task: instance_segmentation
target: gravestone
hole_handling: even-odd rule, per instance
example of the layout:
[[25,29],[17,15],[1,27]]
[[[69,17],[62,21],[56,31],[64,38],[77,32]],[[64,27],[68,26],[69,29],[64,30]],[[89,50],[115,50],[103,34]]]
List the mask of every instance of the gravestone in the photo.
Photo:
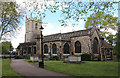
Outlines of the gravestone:
[[34,56],[31,56],[30,59],[30,61],[34,62],[39,60],[39,58]]
[[68,56],[68,58],[65,58],[66,63],[67,62],[76,63],[81,62],[81,56],[76,56],[70,55],[72,56]]

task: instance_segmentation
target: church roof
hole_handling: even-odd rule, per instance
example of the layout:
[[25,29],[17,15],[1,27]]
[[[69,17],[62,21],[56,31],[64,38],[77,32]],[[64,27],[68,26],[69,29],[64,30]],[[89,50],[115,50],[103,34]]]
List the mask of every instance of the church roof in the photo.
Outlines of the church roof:
[[91,29],[93,28],[90,28],[88,29],[76,31],[65,33],[59,33],[46,36],[44,36],[44,42],[55,41],[60,41],[58,40],[66,41],[70,41],[70,38],[75,37],[83,36],[87,36],[91,35]]
[[24,43],[20,43],[18,47],[16,48],[19,49],[20,49],[20,46],[24,47],[32,45],[36,45],[36,42],[26,42]]
[[105,40],[104,43],[104,47],[107,48],[111,48],[112,50],[112,48]]

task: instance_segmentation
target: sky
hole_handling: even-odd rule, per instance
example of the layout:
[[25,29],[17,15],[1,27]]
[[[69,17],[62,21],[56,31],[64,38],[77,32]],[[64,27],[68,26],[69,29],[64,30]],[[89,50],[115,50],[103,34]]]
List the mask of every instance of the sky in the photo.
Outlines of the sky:
[[[70,20],[67,20],[69,24],[69,26],[63,27],[65,26],[61,26],[60,22],[58,21],[61,16],[60,17],[61,13],[60,11],[59,11],[55,13],[54,14],[48,11],[46,13],[46,17],[43,19],[42,20],[44,24],[43,25],[44,29],[43,34],[44,36],[47,35],[58,33],[61,33],[59,32],[64,33],[75,31],[80,30],[86,29],[84,28],[85,22],[83,19],[79,19],[78,25],[73,27],[71,24],[72,23],[68,21]],[[20,26],[16,29],[20,30],[17,32],[15,32],[15,36],[14,37],[12,36],[13,37],[8,37],[10,41],[11,41],[14,48],[18,48],[16,47],[20,44],[18,43],[24,43],[25,39],[25,21],[26,17],[25,16],[19,25]],[[31,10],[29,13],[29,10],[26,14],[27,18],[29,18],[31,13]],[[19,4],[23,4],[21,3],[25,0],[17,0],[18,5]],[[118,16],[118,12],[114,12],[116,13],[112,16]],[[31,15],[33,16],[33,18],[39,15],[36,14]],[[114,35],[116,31],[111,30],[109,31],[113,32]],[[49,2],[49,4],[51,4],[54,2]],[[20,6],[23,7],[25,6]],[[116,5],[115,7],[117,8]]]

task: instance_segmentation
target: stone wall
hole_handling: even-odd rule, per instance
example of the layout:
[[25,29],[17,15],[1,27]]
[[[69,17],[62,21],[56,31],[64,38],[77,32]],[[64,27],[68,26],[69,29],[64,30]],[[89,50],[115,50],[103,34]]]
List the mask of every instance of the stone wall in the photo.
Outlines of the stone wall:
[[95,37],[98,39],[98,49],[100,53],[101,51],[101,41],[97,31],[94,31],[94,32],[90,39],[91,39],[91,48],[91,53],[93,48],[94,48],[92,45],[93,45],[93,41]]
[[26,31],[25,36],[26,34],[25,41],[26,42],[32,42],[36,41],[35,36],[36,38],[36,35],[40,33],[39,27],[40,28],[42,24],[42,20],[41,18],[39,22],[37,19],[33,18],[32,19],[32,14],[30,18],[27,18],[26,16],[26,23],[25,21],[26,25]]
[[62,52],[64,55],[63,51],[63,47],[65,43],[68,43],[70,47],[70,42],[64,41],[55,41],[53,42],[45,42],[43,45],[44,47],[45,43],[48,47],[48,51],[50,54],[50,47],[51,49],[51,55],[52,53],[52,45],[55,44],[56,44],[58,52]]
[[81,43],[81,53],[89,53],[90,52],[89,48],[90,46],[90,42],[89,41],[90,37],[88,36],[83,36],[79,37],[75,37],[71,38],[71,47],[72,53],[73,51],[75,55],[80,55],[80,53],[75,53],[75,42],[78,41]]

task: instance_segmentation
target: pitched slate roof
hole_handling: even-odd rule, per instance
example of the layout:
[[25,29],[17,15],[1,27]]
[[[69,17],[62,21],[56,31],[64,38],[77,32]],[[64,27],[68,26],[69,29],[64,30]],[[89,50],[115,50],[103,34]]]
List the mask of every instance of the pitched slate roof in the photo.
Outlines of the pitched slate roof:
[[104,43],[104,47],[107,48],[111,48],[112,50],[112,48],[105,40]]
[[73,37],[86,36],[90,35],[91,33],[92,28],[90,28],[88,29],[76,31],[65,33],[51,34],[53,35],[44,36],[44,41],[43,39],[44,42],[55,41],[60,40],[60,36],[61,38],[61,40],[64,41],[70,41],[70,38]]
[[16,48],[19,49],[20,49],[21,46],[24,47],[32,45],[36,45],[36,42],[26,42],[24,43],[20,43],[18,47]]

